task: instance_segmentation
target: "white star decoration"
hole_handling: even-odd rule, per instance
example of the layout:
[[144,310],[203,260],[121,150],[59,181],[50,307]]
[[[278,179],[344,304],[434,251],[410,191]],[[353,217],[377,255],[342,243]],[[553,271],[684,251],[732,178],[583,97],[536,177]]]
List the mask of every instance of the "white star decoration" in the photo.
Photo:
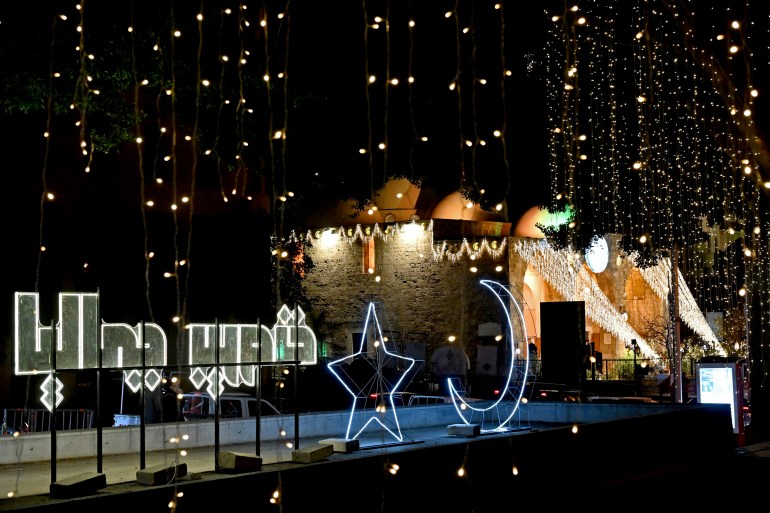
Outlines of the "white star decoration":
[[[374,304],[370,302],[368,309],[362,337],[357,351],[350,355],[327,364],[328,368],[338,379],[353,398],[353,402],[345,438],[356,439],[374,421],[401,443],[403,439],[393,398],[399,392],[404,379],[410,372],[415,364],[415,360],[388,351],[375,310]],[[364,384],[358,384],[345,367],[357,360],[369,362],[374,372]],[[393,366],[394,359],[404,360],[407,366],[396,374],[397,380],[392,384],[383,375],[384,368]],[[365,351],[367,338],[374,336],[373,351]],[[373,414],[366,410],[366,404],[370,399],[374,400],[375,408]],[[357,408],[360,404],[363,411],[357,413]]]

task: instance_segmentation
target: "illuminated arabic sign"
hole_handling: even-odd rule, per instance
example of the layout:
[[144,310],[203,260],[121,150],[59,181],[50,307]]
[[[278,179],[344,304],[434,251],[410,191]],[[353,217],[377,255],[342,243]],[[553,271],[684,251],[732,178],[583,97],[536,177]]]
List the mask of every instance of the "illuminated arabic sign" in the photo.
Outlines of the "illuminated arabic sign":
[[[153,391],[162,381],[162,367],[167,366],[167,338],[162,328],[155,323],[140,323],[134,326],[122,323],[104,323],[99,320],[99,296],[94,293],[59,293],[59,320],[54,327],[41,325],[39,315],[39,293],[17,292],[15,296],[15,375],[50,374],[41,387],[41,401],[49,410],[63,401],[62,384],[53,375],[53,370],[104,369],[124,369],[124,381],[133,392],[140,390],[144,367],[144,385]],[[317,364],[317,341],[314,333],[305,323],[305,314],[299,306],[295,311],[283,305],[279,312],[276,324],[270,329],[260,324],[189,324],[188,362],[192,367],[190,378],[197,389],[208,383],[207,391],[216,398],[223,390],[223,381],[234,387],[244,384],[251,386],[255,385],[256,363],[298,362],[303,365]]]

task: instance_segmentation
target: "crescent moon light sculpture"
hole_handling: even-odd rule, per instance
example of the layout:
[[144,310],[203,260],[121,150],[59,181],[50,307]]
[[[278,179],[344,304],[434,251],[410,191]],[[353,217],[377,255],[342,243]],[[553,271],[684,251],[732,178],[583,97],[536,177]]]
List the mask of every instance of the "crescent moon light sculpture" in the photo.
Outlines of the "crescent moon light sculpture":
[[465,400],[461,395],[450,378],[448,380],[448,387],[456,410],[465,424],[480,424],[480,432],[493,432],[506,431],[510,429],[509,423],[518,410],[524,391],[527,375],[529,371],[529,352],[526,350],[526,357],[523,362],[517,362],[516,347],[516,340],[510,311],[506,301],[514,306],[517,314],[516,319],[519,322],[523,341],[528,341],[526,325],[520,304],[506,286],[497,282],[488,280],[481,280],[480,283],[491,291],[502,306],[506,316],[508,329],[507,336],[511,360],[499,398],[490,405],[479,407]]

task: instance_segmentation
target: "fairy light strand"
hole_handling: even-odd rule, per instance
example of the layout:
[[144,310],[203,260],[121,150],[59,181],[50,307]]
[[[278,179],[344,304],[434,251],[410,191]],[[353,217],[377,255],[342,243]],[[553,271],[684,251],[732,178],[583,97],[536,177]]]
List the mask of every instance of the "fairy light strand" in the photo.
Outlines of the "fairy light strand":
[[[575,210],[575,223],[568,233],[567,245],[586,240],[593,233],[612,232],[626,234],[623,245],[628,252],[634,248],[642,258],[637,264],[642,268],[661,260],[677,245],[681,249],[679,274],[691,285],[680,301],[683,320],[707,341],[714,337],[701,312],[727,312],[742,302],[738,294],[746,277],[757,276],[756,266],[767,265],[767,258],[757,252],[759,237],[753,231],[755,225],[761,225],[764,184],[762,173],[770,156],[757,136],[754,118],[754,98],[759,97],[751,78],[756,69],[754,51],[751,47],[754,26],[725,7],[666,2],[639,2],[617,9],[597,0],[588,0],[577,6],[546,14],[551,21],[546,32],[546,105],[551,186],[549,210],[571,205]],[[707,39],[695,40],[700,33]],[[766,305],[759,306],[765,316]]]
[[645,356],[652,358],[661,358],[651,348],[649,344],[636,332],[622,316],[621,312],[613,305],[577,257],[568,250],[554,251],[545,239],[517,239],[512,245],[512,250],[520,256],[568,301],[585,301],[585,315],[626,344],[635,338],[640,349]]

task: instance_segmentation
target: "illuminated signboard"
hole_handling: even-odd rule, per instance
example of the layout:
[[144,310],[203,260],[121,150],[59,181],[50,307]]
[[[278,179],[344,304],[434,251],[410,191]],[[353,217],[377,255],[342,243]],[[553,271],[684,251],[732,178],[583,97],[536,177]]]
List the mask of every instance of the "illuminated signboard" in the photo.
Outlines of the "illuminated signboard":
[[201,389],[206,382],[209,394],[216,397],[222,393],[225,382],[234,387],[244,384],[250,386],[255,386],[256,365],[232,365],[244,362],[277,362],[298,360],[302,365],[313,365],[317,363],[317,342],[314,332],[305,324],[305,314],[301,308],[297,307],[297,319],[294,311],[283,305],[278,313],[276,323],[271,330],[260,324],[231,324],[219,325],[219,346],[218,355],[215,344],[216,324],[193,324],[189,325],[188,363],[192,365],[190,379],[196,389]]
[[[39,315],[39,293],[17,292],[15,296],[15,375],[50,374],[41,387],[41,401],[49,410],[63,401],[62,385],[52,374],[54,370],[103,369],[125,369],[124,379],[128,387],[135,392],[141,388],[141,367],[145,368],[145,386],[153,391],[162,382],[162,368],[167,365],[167,338],[162,328],[155,323],[140,323],[135,326],[122,323],[104,323],[99,320],[99,296],[94,293],[59,293],[59,319],[54,327],[41,325]],[[275,363],[295,360],[304,365],[317,364],[317,341],[314,333],[305,323],[305,314],[299,307],[294,311],[283,305],[278,314],[278,320],[271,330],[260,324],[193,324],[189,325],[188,362],[192,367],[191,380],[198,390],[207,382],[209,392],[216,398],[222,391],[224,381],[235,388],[241,384],[254,386],[256,363]]]
[[697,389],[697,399],[700,404],[729,404],[733,431],[736,435],[743,430],[741,410],[743,404],[740,384],[738,366],[734,363],[698,363],[696,367]]

